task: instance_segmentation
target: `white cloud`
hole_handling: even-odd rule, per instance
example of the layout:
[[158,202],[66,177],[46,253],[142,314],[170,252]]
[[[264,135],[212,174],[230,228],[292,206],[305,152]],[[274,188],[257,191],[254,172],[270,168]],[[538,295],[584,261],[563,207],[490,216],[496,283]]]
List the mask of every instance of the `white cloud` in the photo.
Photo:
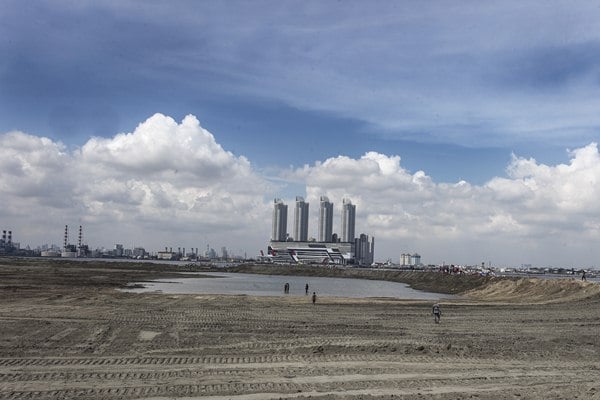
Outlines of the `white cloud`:
[[[589,255],[599,238],[600,212],[598,181],[600,177],[600,159],[596,143],[570,152],[570,163],[553,166],[539,164],[534,160],[514,157],[507,169],[508,178],[495,178],[480,187],[463,181],[454,184],[436,183],[422,171],[411,174],[400,166],[400,157],[369,152],[359,159],[336,157],[296,170],[295,177],[302,176],[306,180],[308,198],[314,205],[313,220],[317,219],[318,196],[326,195],[335,202],[339,213],[342,198],[349,197],[357,204],[357,231],[375,235],[380,256],[396,258],[404,251],[419,251],[429,262],[441,262],[448,258],[465,262],[478,262],[492,258],[498,262],[515,263],[543,262],[547,263],[596,262]],[[587,250],[580,255],[567,249]],[[333,230],[339,229],[340,218],[336,219],[337,226]]]
[[[195,116],[187,116],[179,125],[171,118],[156,114],[143,123],[132,133],[118,135],[111,139],[93,138],[84,145],[76,157],[79,164],[93,180],[83,184],[83,198],[88,202],[101,200],[102,204],[95,207],[96,214],[105,208],[110,213],[115,204],[134,205],[137,213],[141,217],[160,220],[165,224],[193,224],[201,221],[234,229],[259,217],[264,211],[262,196],[268,189],[267,182],[256,175],[247,159],[235,156],[221,147],[210,133],[201,127]],[[99,192],[107,197],[98,199]],[[93,187],[104,187],[98,191]]]
[[201,127],[196,117],[188,114],[179,125],[172,118],[159,114],[155,114],[137,127],[133,133],[121,133],[112,138],[92,138],[81,148],[80,157],[84,163],[90,166],[100,164],[105,169],[111,169],[110,174],[123,174],[129,176],[158,176],[170,179],[190,179],[199,178],[204,181],[217,182],[233,174],[247,175],[250,170],[250,163],[243,157],[237,158],[231,153],[224,150],[215,140],[212,134]]
[[[64,147],[61,143],[55,143],[48,139],[28,135],[22,132],[13,131],[0,136],[0,189],[5,200],[1,208],[12,213],[24,212],[23,205],[38,205],[44,203],[49,203],[58,208],[69,206],[69,183],[71,168],[71,160]],[[10,199],[20,199],[14,202]]]
[[[16,239],[34,245],[49,242],[61,243],[63,225],[84,225],[84,235],[92,246],[111,246],[117,242],[142,245],[155,250],[164,246],[200,247],[225,245],[235,252],[246,251],[252,255],[265,246],[270,236],[272,197],[279,197],[279,190],[256,172],[248,160],[223,149],[211,133],[202,128],[195,117],[187,116],[181,123],[157,113],[130,133],[119,134],[111,138],[92,138],[79,149],[70,152],[60,143],[19,132],[0,134],[0,215],[5,229],[13,229]],[[600,237],[600,156],[596,142],[569,152],[570,162],[558,165],[544,165],[535,160],[514,156],[507,168],[507,176],[494,178],[483,185],[473,185],[468,182],[436,183],[424,171],[410,172],[402,167],[400,156],[369,152],[357,159],[338,156],[282,174],[283,179],[306,184],[306,200],[311,203],[310,234],[316,236],[319,195],[327,195],[335,204],[334,230],[339,231],[341,200],[349,197],[357,207],[357,232],[375,236],[377,259],[397,259],[402,252],[420,252],[425,262],[478,263],[482,261],[513,265],[523,263],[566,265],[595,263],[599,255],[596,244]],[[290,209],[288,232],[293,230],[293,205]]]
[[[0,169],[0,191],[10,207],[4,208],[5,222],[21,228],[22,234],[30,234],[38,240],[57,240],[64,224],[83,224],[88,238],[97,243],[112,247],[114,241],[130,241],[156,249],[166,245],[204,246],[208,242],[226,245],[235,251],[246,245],[253,255],[269,238],[268,226],[263,223],[270,215],[269,205],[263,194],[274,190],[270,184],[254,172],[248,160],[225,151],[193,116],[188,116],[179,124],[170,117],[156,114],[138,126],[134,132],[119,134],[112,138],[92,138],[81,148],[69,154],[60,143],[17,132],[8,133],[0,137]],[[34,224],[41,225],[44,229],[33,228]]]

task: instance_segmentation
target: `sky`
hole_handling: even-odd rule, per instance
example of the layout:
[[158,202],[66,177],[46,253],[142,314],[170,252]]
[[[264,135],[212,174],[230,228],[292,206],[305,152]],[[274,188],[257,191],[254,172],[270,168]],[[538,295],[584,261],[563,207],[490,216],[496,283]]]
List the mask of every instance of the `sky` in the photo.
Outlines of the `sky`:
[[[600,267],[600,156],[598,149],[600,125],[600,6],[588,1],[382,1],[366,3],[361,1],[33,1],[3,0],[0,9],[0,230],[12,230],[14,239],[24,245],[61,244],[65,224],[70,226],[74,243],[78,225],[84,225],[84,239],[91,247],[142,246],[153,252],[166,247],[227,247],[231,254],[254,256],[269,244],[273,198],[282,198],[289,206],[288,232],[293,232],[294,197],[303,196],[310,203],[309,236],[317,236],[318,198],[325,194],[334,204],[334,215],[340,215],[343,197],[357,205],[356,231],[375,237],[375,260],[398,262],[402,253],[420,253],[423,263]],[[334,219],[334,232],[340,232],[341,217]]]

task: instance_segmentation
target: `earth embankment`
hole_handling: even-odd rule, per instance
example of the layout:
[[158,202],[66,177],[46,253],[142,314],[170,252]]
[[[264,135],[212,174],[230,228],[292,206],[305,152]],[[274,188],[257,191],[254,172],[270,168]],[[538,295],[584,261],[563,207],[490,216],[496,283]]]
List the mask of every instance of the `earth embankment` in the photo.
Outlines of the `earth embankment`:
[[483,287],[490,282],[491,278],[478,275],[460,274],[447,274],[436,272],[414,271],[385,270],[350,268],[296,266],[260,265],[243,265],[227,268],[229,272],[251,273],[260,274],[327,277],[378,280],[405,283],[414,289],[446,294],[460,294],[467,291]]
[[375,280],[406,283],[414,289],[437,293],[452,294],[460,294],[469,290],[483,287],[490,281],[490,277],[463,274],[455,275],[436,272],[414,271],[381,270],[357,268],[320,267],[300,266],[287,266],[257,264],[253,265],[244,265],[228,268],[228,272],[234,272],[275,275],[314,276],[336,278],[347,278]]
[[[507,277],[491,277],[467,274],[448,274],[437,272],[386,270],[325,267],[268,265],[260,264],[244,264],[224,269],[231,272],[276,275],[307,276],[378,280],[404,283],[415,289],[444,294],[460,295],[466,299],[482,302],[539,303],[578,301],[591,298],[600,298],[600,284],[578,280],[572,278],[554,279]],[[99,288],[122,288],[131,287],[132,282],[148,282],[152,280],[187,277],[201,277],[202,272],[222,272],[224,268],[219,268],[206,264],[179,265],[166,263],[160,263],[91,260],[85,261],[77,260],[9,258],[0,258],[0,287],[5,289],[24,290],[34,290],[41,287]],[[181,272],[197,272],[198,274],[181,274]]]
[[464,296],[470,299],[482,301],[486,301],[520,303],[548,303],[577,301],[587,299],[600,299],[600,284],[596,282],[590,282],[578,280],[570,278],[548,279],[538,278],[514,278],[512,279],[501,279],[492,281],[483,286],[464,292]]
[[234,272],[279,275],[310,276],[380,280],[405,283],[414,289],[445,294],[460,295],[466,299],[484,302],[537,303],[562,302],[578,301],[593,298],[600,298],[600,284],[568,278],[529,278],[501,276],[483,276],[475,274],[449,274],[437,272],[386,270],[298,266],[249,265],[241,265],[228,270]]

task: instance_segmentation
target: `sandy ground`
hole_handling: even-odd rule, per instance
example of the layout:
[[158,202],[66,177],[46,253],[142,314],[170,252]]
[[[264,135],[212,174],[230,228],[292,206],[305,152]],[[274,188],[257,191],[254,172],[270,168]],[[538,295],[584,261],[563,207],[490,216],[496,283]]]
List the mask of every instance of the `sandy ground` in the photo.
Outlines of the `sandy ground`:
[[[430,302],[320,298],[314,306],[307,297],[274,297],[167,295],[121,293],[110,287],[131,273],[114,269],[83,268],[77,269],[10,267],[0,265],[0,399],[167,399],[184,398],[225,399],[600,399],[600,301],[597,295],[542,304],[512,299],[506,283],[471,295],[471,299],[442,302],[443,317],[440,325],[433,324]],[[487,295],[496,302],[481,301]],[[547,300],[556,300],[555,292]]]

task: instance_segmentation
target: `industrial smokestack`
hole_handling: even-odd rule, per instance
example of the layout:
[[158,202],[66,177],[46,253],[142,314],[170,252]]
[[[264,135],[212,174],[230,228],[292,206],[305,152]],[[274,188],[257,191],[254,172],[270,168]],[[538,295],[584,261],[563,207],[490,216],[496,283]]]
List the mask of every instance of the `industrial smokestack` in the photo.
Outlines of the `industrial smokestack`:
[[80,224],[79,228],[78,243],[78,247],[81,248],[82,244],[82,227]]
[[6,230],[3,230],[2,233],[2,238],[0,244],[3,245],[6,243]]
[[63,247],[65,250],[66,251],[68,244],[68,225],[65,225],[64,241],[64,245]]
[[7,244],[9,247],[12,245],[12,231],[8,231],[8,235]]

